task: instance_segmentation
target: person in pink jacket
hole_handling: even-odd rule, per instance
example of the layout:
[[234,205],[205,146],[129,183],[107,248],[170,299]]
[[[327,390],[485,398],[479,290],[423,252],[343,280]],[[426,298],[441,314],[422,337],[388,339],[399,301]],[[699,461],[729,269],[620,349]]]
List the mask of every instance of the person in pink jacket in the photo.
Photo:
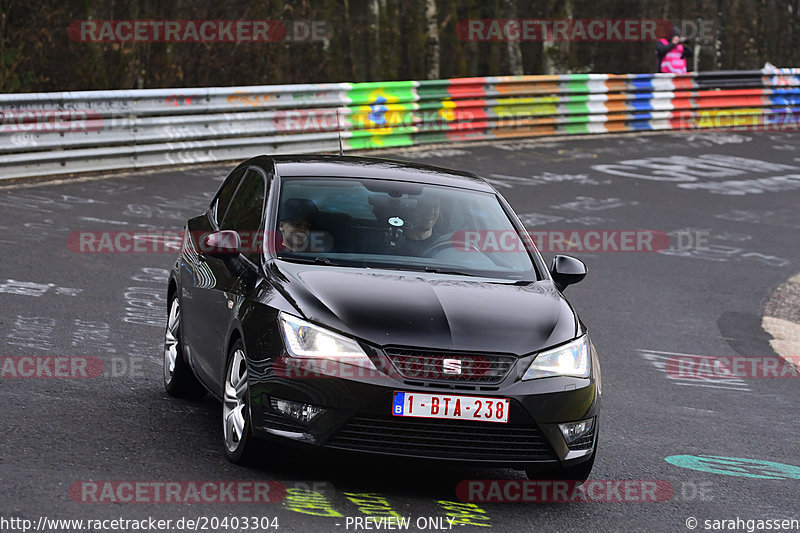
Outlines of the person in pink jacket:
[[677,27],[673,27],[666,39],[660,39],[656,45],[656,49],[658,60],[659,71],[663,73],[672,73],[681,74],[687,72],[687,63],[686,58],[691,57],[693,53],[691,48],[686,44],[686,38],[681,35],[680,31]]

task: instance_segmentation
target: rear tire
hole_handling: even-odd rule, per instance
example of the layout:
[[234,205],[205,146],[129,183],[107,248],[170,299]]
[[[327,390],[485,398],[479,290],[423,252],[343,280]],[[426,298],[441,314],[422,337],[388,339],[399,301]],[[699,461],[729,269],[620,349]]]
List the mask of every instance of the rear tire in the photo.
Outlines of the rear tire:
[[205,389],[197,379],[183,356],[183,345],[181,335],[181,317],[180,306],[177,295],[173,295],[170,301],[168,318],[165,332],[164,353],[164,369],[163,376],[165,389],[168,394],[176,397],[198,399],[205,395]]
[[251,431],[250,408],[247,363],[242,340],[237,340],[231,348],[228,358],[225,375],[222,415],[224,443],[224,447],[227,458],[233,463],[242,465],[251,463],[255,457],[258,443]]

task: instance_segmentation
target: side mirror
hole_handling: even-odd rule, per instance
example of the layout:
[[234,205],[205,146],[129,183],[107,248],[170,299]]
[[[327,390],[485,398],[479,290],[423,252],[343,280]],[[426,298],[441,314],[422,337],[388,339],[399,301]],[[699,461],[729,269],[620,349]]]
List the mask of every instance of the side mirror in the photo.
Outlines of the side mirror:
[[579,282],[586,276],[587,270],[585,264],[581,261],[572,257],[564,255],[556,255],[553,259],[550,268],[550,273],[558,290],[562,292],[569,285]]
[[222,230],[204,236],[201,243],[201,253],[205,253],[214,256],[228,256],[240,253],[241,249],[241,239],[238,233],[232,230]]

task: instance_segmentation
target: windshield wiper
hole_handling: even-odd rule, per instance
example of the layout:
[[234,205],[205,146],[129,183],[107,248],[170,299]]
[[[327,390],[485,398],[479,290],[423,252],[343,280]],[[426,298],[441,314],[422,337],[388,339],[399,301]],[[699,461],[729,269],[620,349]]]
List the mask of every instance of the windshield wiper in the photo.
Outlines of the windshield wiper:
[[426,272],[442,274],[457,275],[467,276],[471,277],[475,277],[475,274],[467,273],[462,271],[445,269],[438,267],[427,266],[424,270]]
[[329,259],[324,257],[317,256],[312,258],[310,257],[292,256],[278,256],[279,259],[293,262],[297,262],[309,264],[316,264],[331,265],[335,264]]

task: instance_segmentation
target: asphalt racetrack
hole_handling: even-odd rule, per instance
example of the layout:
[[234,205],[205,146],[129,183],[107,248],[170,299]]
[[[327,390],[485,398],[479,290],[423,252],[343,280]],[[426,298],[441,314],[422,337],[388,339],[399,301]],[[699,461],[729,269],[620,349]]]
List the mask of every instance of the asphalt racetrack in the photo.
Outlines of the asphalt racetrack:
[[[561,231],[542,252],[548,262],[555,253],[568,253],[585,261],[590,271],[585,280],[565,291],[589,330],[600,355],[603,377],[600,442],[589,501],[495,502],[518,497],[524,472],[407,461],[322,456],[266,446],[262,463],[247,469],[229,464],[222,451],[221,407],[214,400],[184,401],[167,397],[162,384],[162,347],[166,307],[166,274],[177,253],[84,253],[67,244],[77,231],[182,230],[184,220],[201,212],[233,164],[124,174],[96,179],[0,184],[0,336],[2,340],[0,394],[0,510],[2,531],[20,530],[23,524],[49,531],[102,530],[75,523],[59,528],[46,520],[172,519],[170,530],[245,531],[244,522],[234,524],[231,517],[259,517],[259,530],[344,532],[377,529],[381,517],[408,517],[411,531],[700,531],[714,529],[714,520],[740,520],[738,531],[747,531],[746,521],[800,520],[800,431],[797,375],[720,379],[675,372],[675,361],[703,361],[704,356],[775,358],[761,324],[762,303],[778,285],[800,270],[800,136],[784,133],[710,132],[528,140],[390,151],[380,155],[473,171],[491,180],[532,231]],[[235,502],[185,498],[173,503],[151,491],[160,482],[279,482],[290,492],[281,503],[246,502],[246,490]],[[583,238],[588,231],[652,230],[669,236],[669,247],[615,251],[611,236],[600,246]],[[473,502],[462,502],[456,487],[464,480],[513,480],[504,492],[475,492]],[[68,375],[74,360],[102,370],[87,378]],[[25,356],[42,365],[28,378]],[[175,526],[180,518],[200,520],[193,528]],[[47,377],[48,370],[69,377]]]

